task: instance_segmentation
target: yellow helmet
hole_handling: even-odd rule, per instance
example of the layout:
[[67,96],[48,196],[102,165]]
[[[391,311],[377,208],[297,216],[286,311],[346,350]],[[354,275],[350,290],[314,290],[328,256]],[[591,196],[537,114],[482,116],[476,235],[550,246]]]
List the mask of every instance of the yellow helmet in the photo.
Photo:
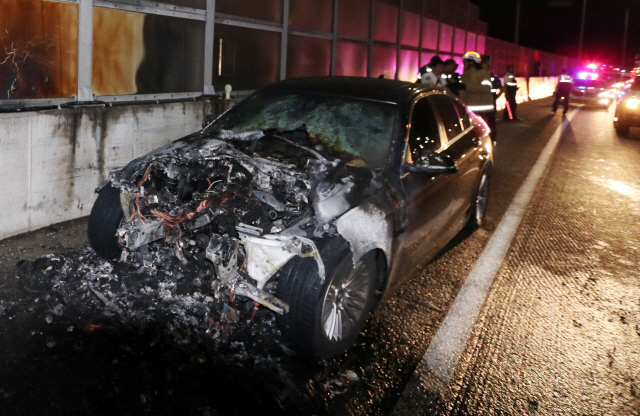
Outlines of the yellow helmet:
[[478,52],[472,51],[468,51],[470,52],[465,53],[462,58],[464,60],[470,60],[478,64],[482,63],[481,62],[481,56]]

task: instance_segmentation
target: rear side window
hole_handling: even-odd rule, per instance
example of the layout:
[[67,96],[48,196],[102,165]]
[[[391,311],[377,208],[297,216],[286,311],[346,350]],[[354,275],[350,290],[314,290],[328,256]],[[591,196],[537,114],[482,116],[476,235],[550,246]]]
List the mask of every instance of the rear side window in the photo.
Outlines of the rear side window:
[[427,151],[435,151],[441,147],[441,143],[438,123],[428,99],[424,98],[415,103],[411,118],[411,127],[409,137],[407,153],[407,158],[410,158],[409,162],[413,162],[421,156],[425,156]]
[[470,127],[471,125],[470,119],[467,111],[463,105],[457,101],[453,100],[454,104],[458,113],[460,119],[462,123],[462,129],[463,131]]
[[453,99],[445,95],[433,95],[428,97],[432,102],[437,110],[440,114],[446,131],[447,137],[450,140],[462,133],[463,129],[461,121]]

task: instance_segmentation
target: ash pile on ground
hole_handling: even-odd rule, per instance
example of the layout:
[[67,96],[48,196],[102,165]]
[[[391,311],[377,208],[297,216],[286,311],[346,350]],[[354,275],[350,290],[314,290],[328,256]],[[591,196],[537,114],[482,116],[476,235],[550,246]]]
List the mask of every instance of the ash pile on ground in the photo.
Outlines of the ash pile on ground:
[[120,262],[102,260],[89,248],[67,252],[63,255],[45,255],[34,261],[19,261],[16,279],[23,292],[12,299],[0,299],[0,318],[4,326],[0,335],[0,370],[4,374],[0,383],[0,414],[24,415],[39,414],[137,415],[144,414],[242,415],[258,411],[264,414],[331,414],[327,401],[366,380],[363,372],[329,370],[330,363],[302,357],[284,345],[272,312],[263,308],[255,310],[253,302],[235,298],[235,308],[215,301],[210,281],[197,266],[179,263],[159,246],[154,252],[157,260],[147,267],[136,268]]

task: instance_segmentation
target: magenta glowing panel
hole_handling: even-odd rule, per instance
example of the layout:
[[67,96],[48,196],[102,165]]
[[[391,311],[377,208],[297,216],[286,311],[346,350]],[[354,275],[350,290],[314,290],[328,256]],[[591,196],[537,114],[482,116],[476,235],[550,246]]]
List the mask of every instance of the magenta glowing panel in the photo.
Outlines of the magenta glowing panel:
[[445,24],[441,24],[440,29],[440,38],[438,50],[445,52],[452,52],[453,30],[453,26]]
[[382,75],[388,79],[395,79],[395,75],[397,67],[396,58],[396,49],[377,45],[374,45],[373,48],[371,70],[371,76],[376,78]]
[[364,44],[360,44],[348,42],[338,42],[337,46],[336,67],[336,75],[341,76],[360,76],[365,77],[367,74],[367,66],[368,46]]
[[466,31],[463,29],[457,28],[455,29],[454,42],[454,53],[464,54],[466,52],[465,47],[466,49]]
[[397,43],[398,19],[398,7],[393,5],[376,1],[375,6],[375,17],[374,36],[374,40],[393,43]]
[[438,42],[439,26],[439,22],[436,20],[428,18],[424,18],[423,26],[422,45],[423,49],[437,50]]
[[402,26],[401,43],[404,45],[419,47],[420,27],[420,17],[418,14],[408,11],[404,10],[402,17]]
[[398,64],[398,79],[402,81],[415,82],[419,68],[418,61],[419,54],[417,51],[407,50],[401,50],[400,55],[400,61]]

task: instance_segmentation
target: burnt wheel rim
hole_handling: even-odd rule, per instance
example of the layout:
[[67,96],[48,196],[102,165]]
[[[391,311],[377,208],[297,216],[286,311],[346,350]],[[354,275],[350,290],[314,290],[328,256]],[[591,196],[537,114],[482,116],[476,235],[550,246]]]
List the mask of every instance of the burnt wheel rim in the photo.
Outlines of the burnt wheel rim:
[[486,211],[489,193],[489,179],[486,173],[482,175],[482,177],[478,189],[475,204],[475,217],[477,222],[480,223],[484,218]]
[[354,331],[358,331],[363,316],[366,312],[372,279],[372,271],[360,261],[352,270],[349,266],[341,273],[336,273],[328,288],[324,298],[322,312],[322,325],[325,336],[332,342],[338,342],[350,337]]

